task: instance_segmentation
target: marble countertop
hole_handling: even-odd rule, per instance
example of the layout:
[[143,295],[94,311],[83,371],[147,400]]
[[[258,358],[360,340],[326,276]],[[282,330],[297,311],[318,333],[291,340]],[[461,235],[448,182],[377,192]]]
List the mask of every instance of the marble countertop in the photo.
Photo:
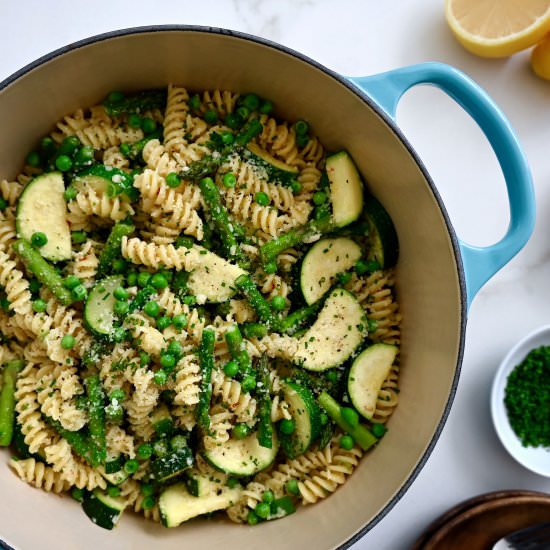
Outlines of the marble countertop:
[[[532,168],[537,198],[538,217],[533,237],[523,251],[482,289],[470,309],[462,374],[452,411],[437,446],[414,484],[384,520],[353,546],[354,550],[373,548],[388,550],[407,548],[429,522],[449,507],[476,494],[499,489],[530,489],[550,492],[550,481],[527,471],[510,458],[497,439],[490,420],[489,403],[490,386],[495,369],[510,347],[534,328],[550,322],[550,100],[550,85],[531,74],[526,53],[504,60],[485,60],[474,57],[458,46],[445,25],[442,0],[401,0],[397,2],[374,2],[370,0],[204,0],[200,2],[103,0],[86,3],[65,0],[10,2],[0,2],[0,80],[45,53],[79,39],[107,31],[141,25],[171,23],[209,25],[236,29],[280,42],[345,75],[367,75],[418,62],[432,60],[442,61],[460,68],[482,85],[502,108],[516,130]],[[423,87],[410,91],[401,102],[398,113],[398,123],[422,157],[445,202],[458,235],[472,244],[487,245],[501,238],[508,224],[508,211],[504,183],[494,155],[478,128],[451,100],[435,89]]]

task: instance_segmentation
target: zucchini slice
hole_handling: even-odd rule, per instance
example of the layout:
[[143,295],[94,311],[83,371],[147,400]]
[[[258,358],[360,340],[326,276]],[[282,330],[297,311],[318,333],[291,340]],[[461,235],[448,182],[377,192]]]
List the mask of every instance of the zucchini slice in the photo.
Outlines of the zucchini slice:
[[363,186],[361,178],[357,169],[351,157],[347,151],[341,151],[326,158],[326,169],[329,180],[332,205],[333,219],[335,227],[343,227],[353,222],[359,218],[363,209]]
[[316,371],[323,371],[341,364],[348,359],[361,344],[366,334],[366,319],[365,312],[353,294],[341,288],[337,288],[330,293],[316,321],[300,339],[298,343],[298,348],[293,360],[307,370]]
[[219,491],[203,496],[194,496],[189,493],[183,483],[178,483],[165,488],[161,493],[159,499],[159,508],[162,522],[165,527],[175,527],[188,520],[201,515],[227,508],[237,502],[241,495],[242,489],[238,486],[232,489],[225,487]]
[[300,284],[303,296],[308,305],[313,304],[325,294],[334,283],[337,274],[351,268],[361,257],[361,247],[351,239],[344,237],[323,239],[314,244],[309,250],[303,259],[300,276]]
[[286,455],[292,459],[306,452],[313,442],[317,439],[321,432],[321,421],[320,410],[311,391],[307,388],[298,384],[291,382],[287,382],[282,385],[282,391],[290,413],[295,423],[295,428],[293,434],[280,434],[281,445]]
[[97,489],[92,492],[85,494],[82,504],[83,509],[87,516],[97,525],[103,528],[110,530],[117,524],[126,505],[125,499],[118,497],[111,497],[101,490]]
[[243,157],[252,164],[265,169],[268,179],[271,181],[283,183],[288,183],[298,175],[298,169],[283,162],[277,159],[259,147],[257,144],[249,143],[243,153]]
[[129,475],[124,469],[120,469],[115,472],[107,473],[106,468],[100,466],[98,469],[99,473],[112,485],[116,486],[121,484],[128,479]]
[[242,440],[230,439],[223,444],[204,451],[204,456],[211,465],[225,473],[236,476],[251,476],[263,470],[271,465],[275,459],[279,447],[279,443],[274,431],[272,442],[272,448],[262,447],[259,443],[256,433],[252,433]]
[[39,249],[41,255],[45,258],[52,261],[61,261],[70,259],[72,250],[70,229],[67,220],[67,210],[64,195],[65,188],[62,174],[58,172],[51,172],[39,176],[30,182],[24,189],[19,199],[16,214],[16,228],[18,236],[30,241],[33,234],[40,231],[47,236],[47,243]]
[[389,215],[380,202],[373,195],[368,195],[365,200],[364,211],[364,215],[368,225],[369,259],[377,261],[383,270],[392,267],[396,264],[398,257],[398,240],[396,231],[392,221]]
[[150,469],[153,479],[158,482],[164,482],[181,474],[193,466],[194,460],[193,452],[187,447],[183,447],[158,458],[151,462]]
[[200,303],[208,302],[217,303],[225,302],[235,294],[236,290],[234,282],[239,276],[246,273],[245,271],[236,265],[229,262],[216,254],[196,245],[195,248],[199,249],[200,257],[200,266],[191,272],[188,279],[187,286],[189,293],[197,297],[197,301]]
[[86,301],[84,312],[84,319],[87,325],[92,332],[99,335],[108,336],[112,333],[117,316],[114,312],[114,307],[116,300],[113,294],[116,288],[122,286],[124,279],[122,275],[114,275],[106,278],[97,282],[91,290]]
[[393,345],[379,343],[371,346],[364,350],[354,361],[350,369],[348,377],[348,392],[351,400],[354,406],[361,415],[368,420],[372,419],[376,406],[377,397],[384,381],[388,375],[397,353],[397,347]]
[[196,469],[194,468],[189,470],[185,474],[185,483],[188,491],[192,496],[201,497],[217,493],[224,489],[227,481],[227,475],[220,472],[210,472],[207,474],[201,473]]
[[139,194],[138,190],[133,187],[133,176],[119,169],[114,167],[98,164],[90,167],[79,173],[72,182],[77,188],[83,184],[87,184],[99,194],[107,193],[109,188],[116,190],[114,194],[124,193],[128,198],[132,199],[136,198]]

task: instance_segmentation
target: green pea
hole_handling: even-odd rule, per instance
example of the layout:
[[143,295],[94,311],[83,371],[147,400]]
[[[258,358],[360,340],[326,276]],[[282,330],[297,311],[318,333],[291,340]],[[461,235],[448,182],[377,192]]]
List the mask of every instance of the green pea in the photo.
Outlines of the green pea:
[[302,120],[298,120],[295,124],[294,126],[296,134],[301,136],[306,135],[308,134],[309,130],[309,125],[306,121]]
[[290,184],[291,191],[295,194],[296,194],[300,193],[302,189],[302,185],[299,181],[295,180],[292,180]]
[[110,92],[106,100],[110,103],[119,103],[124,100],[125,96],[123,92],[117,91],[114,91]]
[[51,137],[47,136],[41,139],[40,148],[49,153],[50,153],[56,149],[56,146],[54,141]]
[[66,172],[72,169],[73,163],[70,157],[66,155],[59,155],[55,160],[55,167],[62,172]]
[[145,497],[144,498],[141,505],[144,510],[148,510],[153,509],[156,503],[156,499],[151,495],[149,495]]
[[183,347],[178,341],[172,340],[169,344],[167,348],[167,351],[171,354],[177,359],[182,357],[183,353]]
[[346,422],[353,428],[357,427],[359,420],[359,416],[357,412],[353,408],[349,407],[342,407],[341,411],[342,419]]
[[168,377],[168,375],[166,371],[162,370],[157,370],[159,371],[156,371],[153,378],[154,382],[158,385],[162,385],[166,384]]
[[138,458],[138,459],[145,460],[149,459],[151,457],[153,453],[153,449],[151,445],[146,443],[142,443],[137,449],[136,454]]
[[146,287],[151,277],[151,273],[144,271],[143,271],[138,274],[137,278],[137,282],[138,286],[142,288]]
[[116,389],[112,391],[110,395],[110,399],[113,401],[122,401],[125,399],[126,395],[123,389]]
[[140,355],[140,366],[147,366],[149,363],[150,365],[151,360],[150,356],[145,352],[141,351],[139,355]]
[[194,110],[199,110],[201,105],[201,100],[199,95],[195,93],[189,100],[189,107]]
[[117,300],[114,305],[114,313],[119,316],[123,316],[127,314],[129,310],[129,304],[127,301],[123,301]]
[[272,274],[277,272],[277,265],[276,261],[270,261],[264,265],[264,270],[266,274]]
[[126,157],[128,157],[131,153],[132,149],[129,143],[121,143],[119,147],[119,151]]
[[224,367],[224,372],[228,377],[233,378],[238,374],[239,370],[239,363],[235,360],[230,360]]
[[45,301],[41,299],[37,299],[32,302],[32,309],[37,313],[41,313],[46,311],[47,305]]
[[170,443],[171,448],[176,451],[183,449],[187,447],[187,439],[182,435],[176,435],[171,438]]
[[246,424],[242,423],[239,423],[234,426],[232,431],[233,435],[236,439],[244,439],[249,434],[250,430],[250,429]]
[[66,201],[70,201],[75,199],[78,193],[77,189],[73,186],[72,185],[68,186],[64,192],[64,197]]
[[250,110],[244,105],[237,108],[236,113],[238,116],[245,120],[250,116]]
[[[141,493],[145,496],[150,496],[154,494],[154,487],[152,484],[148,483],[142,483],[141,487],[140,488]],[[152,447],[149,445],[146,446],[151,449],[151,453],[152,453]],[[148,458],[152,455],[150,454],[147,458]],[[138,449],[138,454],[139,452],[139,447]]]
[[61,340],[61,347],[64,349],[68,350],[73,348],[76,342],[75,338],[71,335],[64,335]]
[[283,311],[286,307],[286,300],[284,297],[280,296],[277,295],[272,298],[271,303],[272,308],[276,311]]
[[271,504],[274,500],[274,495],[273,491],[269,490],[266,490],[262,495],[262,502],[269,504]]
[[63,284],[64,287],[70,290],[74,289],[76,287],[81,284],[81,282],[79,278],[74,275],[69,275],[64,279]]
[[58,155],[73,155],[76,151],[81,145],[81,143],[77,136],[68,136],[63,140],[58,149]]
[[247,515],[247,523],[252,526],[257,525],[259,521],[259,519],[255,512],[251,510],[250,510]]
[[29,166],[36,167],[40,166],[41,162],[41,159],[39,153],[35,151],[31,151],[27,156],[26,158],[26,162]]
[[341,436],[339,443],[340,447],[346,450],[350,450],[353,449],[355,443],[353,438],[349,435],[345,435]]
[[280,431],[284,434],[288,435],[292,434],[295,430],[295,421],[292,419],[285,419],[281,420],[279,425]]
[[128,118],[128,123],[130,127],[135,128],[140,128],[142,123],[141,117],[139,115],[135,114],[131,114]]
[[373,423],[371,426],[371,431],[374,436],[378,438],[379,438],[383,437],[387,430],[387,429],[384,424],[377,423]]
[[128,286],[132,287],[137,285],[137,277],[138,275],[136,271],[129,271],[126,275],[126,281]]
[[230,172],[228,172],[223,176],[222,180],[223,184],[226,188],[233,188],[236,186],[237,180],[236,175]]
[[143,131],[145,134],[149,134],[155,131],[157,127],[157,124],[155,120],[149,117],[147,117],[142,119],[141,123],[141,127]]
[[205,121],[209,124],[214,124],[216,123],[218,119],[218,115],[217,111],[213,109],[209,109],[204,113],[203,117]]
[[225,145],[232,145],[234,142],[234,137],[233,133],[226,131],[225,131],[221,133],[221,137],[222,141]]
[[254,510],[257,516],[262,519],[267,519],[270,514],[271,509],[269,504],[263,502],[256,504],[255,510]]
[[253,375],[248,375],[243,378],[243,379],[241,383],[241,388],[242,386],[243,391],[247,392],[247,393],[253,390],[256,386],[256,380]]
[[42,247],[47,244],[48,240],[48,239],[45,233],[41,232],[34,232],[31,237],[31,241],[32,245],[38,247]]
[[291,494],[296,496],[300,494],[299,487],[298,483],[296,479],[289,479],[285,486],[287,493]]
[[257,192],[255,195],[255,199],[256,203],[262,206],[268,206],[270,203],[270,197],[264,192]]
[[118,258],[113,261],[112,266],[113,272],[120,274],[125,272],[127,270],[128,266],[127,262],[122,258]]
[[164,275],[160,273],[155,273],[151,278],[149,282],[155,289],[163,289],[167,287],[169,283],[165,275]]
[[83,166],[88,165],[93,163],[94,157],[94,151],[93,147],[89,146],[83,146],[77,151],[74,157],[75,164],[79,166]]
[[168,443],[164,440],[160,440],[156,441],[153,445],[153,451],[155,455],[160,457],[164,456],[169,452]]
[[143,309],[146,314],[151,317],[155,318],[159,316],[160,312],[160,307],[158,303],[154,301],[148,301],[150,302],[146,303]]
[[238,114],[234,113],[231,113],[227,114],[224,121],[227,126],[233,130],[235,130],[239,129],[242,125],[244,121],[242,119]]
[[113,295],[117,300],[124,301],[128,300],[129,296],[129,295],[128,291],[124,288],[122,287],[118,287],[114,290]]
[[245,107],[251,111],[255,111],[259,109],[260,105],[260,99],[258,95],[251,93],[249,94],[248,94],[243,98],[242,103]]
[[171,172],[166,176],[165,180],[167,185],[171,188],[175,188],[179,187],[181,183],[181,179],[179,175],[175,172]]
[[312,199],[315,205],[319,206],[323,204],[327,201],[327,197],[328,198],[326,193],[322,191],[318,191],[313,194],[313,195]]
[[272,112],[273,108],[273,104],[272,102],[268,100],[264,100],[260,106],[259,111],[263,114],[269,114]]
[[119,487],[115,486],[109,486],[107,490],[107,494],[111,497],[116,497],[120,496],[121,491]]
[[82,231],[75,231],[71,233],[71,238],[72,242],[76,244],[80,244],[84,243],[87,239],[87,235],[86,232]]
[[158,330],[162,331],[169,327],[171,323],[171,318],[166,316],[161,316],[157,318],[156,322],[156,326]]
[[125,462],[124,466],[124,470],[130,475],[136,473],[139,468],[139,462],[135,459],[130,459]]
[[74,487],[71,492],[71,495],[73,499],[79,502],[82,502],[84,498],[84,489]]
[[186,315],[184,314],[179,314],[175,316],[174,316],[172,320],[172,324],[176,329],[180,330],[184,329],[187,325],[188,320]]
[[176,359],[173,354],[165,352],[160,355],[160,364],[162,368],[167,369],[173,369],[176,363]]
[[87,294],[87,291],[85,287],[81,284],[79,284],[79,285],[73,288],[71,292],[72,296],[75,300],[80,301],[86,298]]

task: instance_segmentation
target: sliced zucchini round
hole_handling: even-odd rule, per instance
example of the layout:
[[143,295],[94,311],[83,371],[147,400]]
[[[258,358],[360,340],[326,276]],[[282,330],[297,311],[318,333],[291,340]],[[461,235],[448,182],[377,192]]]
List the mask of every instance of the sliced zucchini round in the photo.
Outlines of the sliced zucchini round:
[[288,183],[298,175],[298,169],[283,162],[277,159],[261,148],[257,144],[249,143],[246,148],[243,154],[244,158],[253,164],[264,168],[267,174],[268,179],[275,182]]
[[334,283],[337,274],[350,269],[361,258],[361,247],[350,238],[340,237],[323,239],[314,244],[309,250],[303,260],[300,275],[300,286],[306,303],[310,305],[314,303],[324,295]]
[[281,446],[287,456],[292,459],[306,452],[313,442],[317,439],[321,432],[321,421],[320,410],[311,391],[307,388],[293,382],[286,382],[281,387],[283,394],[285,403],[288,405],[288,409],[295,423],[295,428],[292,434],[280,434]]
[[369,250],[368,255],[369,259],[375,260],[380,264],[381,268],[386,269],[392,267],[396,264],[398,257],[398,240],[396,231],[390,216],[379,201],[371,195],[365,198],[364,213],[369,229],[368,237],[369,243]]
[[353,222],[359,218],[363,209],[363,186],[361,178],[357,169],[351,157],[347,151],[341,151],[327,157],[326,162],[326,170],[330,185],[330,191],[332,206],[333,220],[335,227],[343,227]]
[[271,465],[275,459],[279,446],[279,442],[274,432],[273,435],[273,443],[271,448],[262,447],[259,443],[256,433],[252,433],[244,439],[230,439],[223,444],[204,451],[204,456],[212,466],[228,474],[236,476],[251,476],[263,470]]
[[109,186],[113,184],[120,192],[129,196],[129,198],[135,198],[139,191],[133,187],[133,176],[117,168],[100,164],[96,164],[84,170],[77,175],[72,183],[78,188],[81,184],[86,184],[99,193],[107,193]]
[[114,307],[116,300],[113,294],[116,288],[122,286],[124,279],[122,275],[114,275],[106,278],[97,282],[90,292],[87,299],[84,310],[84,320],[91,331],[99,335],[108,336],[112,334],[116,317],[114,311]]
[[369,347],[357,356],[350,369],[348,377],[348,392],[351,400],[354,406],[363,417],[370,420],[375,412],[377,398],[383,383],[387,377],[395,359],[397,352],[397,346],[382,343],[378,343]]
[[293,360],[307,370],[316,371],[323,371],[341,364],[348,359],[361,344],[366,334],[366,328],[367,322],[365,312],[353,294],[341,288],[337,288],[330,293],[315,322],[298,341],[298,348]]
[[183,483],[177,483],[164,489],[161,493],[159,499],[159,508],[162,522],[165,527],[175,527],[188,520],[201,515],[227,508],[238,501],[242,492],[242,488],[238,486],[232,489],[225,487],[219,491],[197,497],[190,494]]
[[51,172],[39,176],[30,182],[24,189],[19,199],[16,214],[16,227],[18,236],[30,241],[33,234],[40,231],[47,236],[47,243],[39,249],[41,255],[45,258],[52,261],[62,261],[70,259],[72,250],[70,229],[67,220],[67,210],[64,195],[65,188],[62,174],[58,172]]
[[152,477],[155,481],[162,483],[179,475],[193,466],[194,460],[193,452],[187,447],[182,447],[182,448],[175,450],[168,454],[157,458],[151,462],[150,468]]
[[87,516],[97,525],[103,528],[111,530],[117,524],[126,505],[126,500],[119,497],[112,497],[97,488],[93,492],[85,494],[82,504],[83,509]]

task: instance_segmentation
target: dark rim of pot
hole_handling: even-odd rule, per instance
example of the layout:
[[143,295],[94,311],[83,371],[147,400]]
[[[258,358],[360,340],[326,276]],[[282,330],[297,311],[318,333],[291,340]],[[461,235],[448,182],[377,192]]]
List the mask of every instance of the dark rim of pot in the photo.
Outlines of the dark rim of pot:
[[[60,56],[83,47],[115,38],[136,34],[160,32],[198,32],[228,36],[252,42],[275,49],[308,63],[343,85],[360,98],[383,120],[403,143],[423,174],[438,205],[444,219],[453,248],[459,281],[461,302],[461,323],[460,340],[455,374],[447,402],[442,416],[426,450],[413,470],[399,490],[375,517],[347,540],[340,544],[339,549],[346,549],[361,538],[379,522],[396,504],[401,499],[426,463],[440,435],[449,414],[456,392],[463,357],[467,311],[467,303],[465,277],[457,238],[442,200],[435,185],[421,159],[396,124],[378,104],[344,77],[306,56],[280,44],[242,32],[213,27],[189,25],[155,25],[123,29],[93,36],[70,44],[43,56],[14,73],[0,83],[0,91],[7,87],[32,70]],[[0,539],[0,547],[11,548]]]

